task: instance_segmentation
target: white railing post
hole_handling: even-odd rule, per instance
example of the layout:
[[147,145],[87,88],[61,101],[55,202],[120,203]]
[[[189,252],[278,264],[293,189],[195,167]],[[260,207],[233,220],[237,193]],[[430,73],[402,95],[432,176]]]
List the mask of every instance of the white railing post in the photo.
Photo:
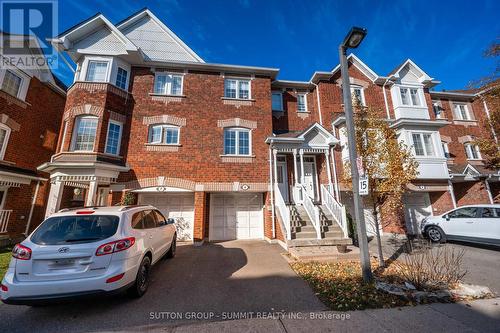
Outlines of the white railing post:
[[323,202],[326,207],[330,212],[335,220],[342,230],[345,238],[348,234],[347,225],[347,219],[346,210],[345,206],[339,203],[332,194],[330,190],[326,186],[322,184],[321,187],[321,191]]
[[8,228],[9,220],[12,210],[0,210],[0,233],[6,233]]
[[319,239],[321,239],[321,228],[319,216],[319,210],[314,204],[312,200],[307,193],[307,192],[303,184],[301,184],[302,200],[303,206],[311,221],[316,231],[318,240]]
[[275,193],[274,197],[275,199],[275,206],[277,209],[280,215],[281,219],[282,220],[285,233],[285,237],[287,240],[291,240],[291,235],[290,212],[284,201],[283,196],[282,196],[277,183],[275,183],[274,191]]

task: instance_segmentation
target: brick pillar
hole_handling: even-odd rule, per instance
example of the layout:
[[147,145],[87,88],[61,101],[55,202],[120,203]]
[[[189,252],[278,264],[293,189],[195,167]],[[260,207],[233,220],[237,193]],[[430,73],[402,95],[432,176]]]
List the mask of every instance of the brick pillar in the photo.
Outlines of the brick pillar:
[[195,192],[194,203],[194,213],[193,240],[195,244],[201,245],[204,239],[205,233],[206,225],[205,221],[207,217],[208,209],[206,202],[207,194],[204,192]]

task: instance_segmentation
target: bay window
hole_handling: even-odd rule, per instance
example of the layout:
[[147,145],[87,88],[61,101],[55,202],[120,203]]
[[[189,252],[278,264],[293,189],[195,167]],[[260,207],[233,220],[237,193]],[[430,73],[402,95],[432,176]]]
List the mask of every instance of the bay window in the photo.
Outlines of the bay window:
[[182,95],[183,85],[183,75],[179,74],[175,74],[157,73],[155,77],[154,92],[155,94],[174,95],[178,96]]
[[427,157],[436,155],[435,152],[432,135],[431,133],[412,133],[413,149],[416,156],[425,156]]
[[477,160],[481,159],[481,155],[478,146],[471,143],[465,143],[464,146],[467,158],[467,159],[472,160]]
[[75,124],[73,133],[72,146],[72,151],[93,151],[96,137],[96,133],[98,121],[98,118],[94,116],[80,116],[75,119]]
[[95,82],[106,82],[107,80],[107,75],[109,62],[107,61],[96,61],[92,60],[90,61],[89,61],[87,66],[86,81]]
[[173,125],[163,124],[158,124],[150,126],[149,133],[148,143],[152,144],[179,145],[179,131],[180,131],[179,127]]
[[106,143],[105,153],[111,154],[114,155],[119,155],[120,151],[121,138],[122,134],[122,127],[123,127],[122,123],[110,120],[108,126],[107,138]]
[[128,72],[124,69],[122,67],[118,67],[117,71],[116,82],[116,86],[122,89],[126,90],[127,88],[127,80]]
[[251,135],[249,129],[241,128],[226,128],[224,131],[224,155],[240,155],[247,156],[251,155]]
[[225,79],[224,88],[224,98],[245,99],[250,99],[250,81],[245,79]]
[[399,90],[400,90],[400,94],[402,105],[409,106],[421,106],[422,104],[420,100],[419,93],[419,89],[417,88],[400,87]]

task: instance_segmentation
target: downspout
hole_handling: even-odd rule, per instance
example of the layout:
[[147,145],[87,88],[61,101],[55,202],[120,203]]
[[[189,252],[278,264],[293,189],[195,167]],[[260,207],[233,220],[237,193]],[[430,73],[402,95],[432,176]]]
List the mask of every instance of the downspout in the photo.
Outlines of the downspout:
[[320,125],[323,125],[322,116],[321,107],[319,91],[319,85],[312,82],[311,82],[316,88],[316,94],[318,107],[319,117],[319,121]]
[[274,239],[276,238],[275,231],[275,217],[274,196],[273,175],[272,159],[272,155],[271,144],[269,147],[269,162],[270,182],[271,203],[272,219],[272,238]]
[[384,83],[382,89],[383,87],[383,92],[385,107],[386,111],[387,119],[391,119],[390,114],[388,103],[387,97],[386,95],[386,91],[385,87],[389,80],[389,78],[387,78]]
[[[483,105],[489,122],[490,121],[491,121],[490,117],[490,113],[485,99],[480,93],[479,96],[483,102]],[[490,124],[490,129],[494,138],[496,144],[497,143],[498,145],[498,139],[494,130],[492,126]]]
[[484,180],[486,189],[490,203],[490,204],[494,204],[494,199],[493,199],[489,183],[488,179],[492,178],[491,177],[491,174]]
[[35,204],[36,204],[36,200],[37,198],[40,185],[40,181],[38,181],[35,188],[35,192],[33,197],[31,206],[26,227],[24,234],[26,236],[28,235],[29,229],[31,222]]

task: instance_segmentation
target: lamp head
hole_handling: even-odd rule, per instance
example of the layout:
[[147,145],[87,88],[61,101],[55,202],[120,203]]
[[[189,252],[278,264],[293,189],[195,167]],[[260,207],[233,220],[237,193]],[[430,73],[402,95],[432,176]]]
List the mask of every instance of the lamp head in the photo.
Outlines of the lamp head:
[[357,27],[353,27],[349,32],[345,38],[342,44],[343,47],[347,49],[348,48],[357,48],[360,44],[366,35],[368,31],[364,28]]

